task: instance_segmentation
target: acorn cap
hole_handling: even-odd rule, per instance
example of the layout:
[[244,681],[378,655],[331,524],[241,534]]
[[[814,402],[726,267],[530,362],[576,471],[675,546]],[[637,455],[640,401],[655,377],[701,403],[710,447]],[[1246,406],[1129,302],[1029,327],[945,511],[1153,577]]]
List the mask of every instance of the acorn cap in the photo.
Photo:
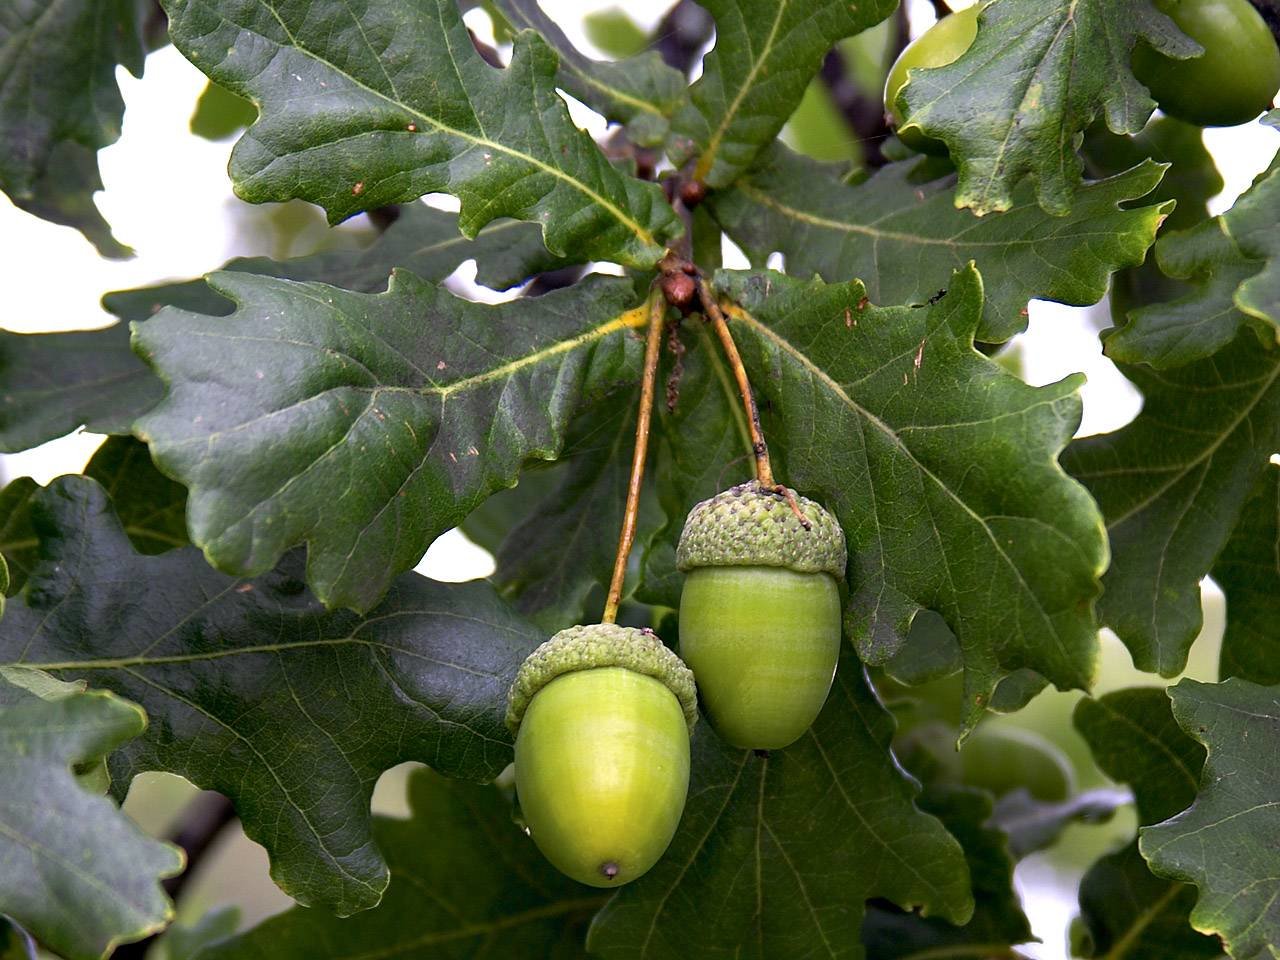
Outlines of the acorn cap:
[[608,667],[622,667],[660,681],[671,691],[679,703],[691,734],[697,719],[697,702],[694,674],[651,630],[602,623],[574,626],[561,631],[535,649],[523,662],[508,692],[506,724],[514,736],[530,703],[539,690],[558,677],[576,671]]
[[842,581],[846,567],[846,547],[842,529],[833,515],[816,502],[790,491],[811,527],[806,529],[785,496],[751,481],[722,492],[696,505],[688,515],[677,550],[677,567],[684,572],[706,566],[776,566],[802,573],[826,572]]

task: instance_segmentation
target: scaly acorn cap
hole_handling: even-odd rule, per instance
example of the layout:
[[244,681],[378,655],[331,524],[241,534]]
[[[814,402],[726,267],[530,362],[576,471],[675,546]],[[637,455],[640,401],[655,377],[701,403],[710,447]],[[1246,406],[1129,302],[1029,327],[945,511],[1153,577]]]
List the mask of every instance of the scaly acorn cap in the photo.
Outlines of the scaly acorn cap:
[[790,491],[811,527],[807,531],[784,495],[750,481],[722,492],[696,505],[686,519],[677,551],[677,566],[683,572],[710,566],[776,566],[802,573],[827,572],[839,580],[844,579],[847,556],[843,531],[833,515],[816,502]]
[[506,724],[514,736],[533,697],[552,680],[571,672],[607,667],[622,667],[660,681],[669,689],[679,703],[691,734],[697,720],[697,697],[693,673],[675,653],[665,646],[653,631],[607,623],[574,626],[561,631],[535,649],[523,662],[508,692]]

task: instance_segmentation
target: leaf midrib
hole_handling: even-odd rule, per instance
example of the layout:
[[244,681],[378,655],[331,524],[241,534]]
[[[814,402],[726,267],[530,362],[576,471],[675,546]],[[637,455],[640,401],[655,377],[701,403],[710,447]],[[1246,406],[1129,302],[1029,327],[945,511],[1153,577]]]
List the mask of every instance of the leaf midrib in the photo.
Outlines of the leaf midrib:
[[[773,209],[783,217],[805,225],[845,233],[855,234],[878,240],[894,241],[919,246],[935,246],[953,249],[1007,248],[1021,246],[1035,246],[1051,240],[1059,241],[1065,236],[1073,240],[1116,237],[1115,232],[1073,232],[1069,234],[1055,234],[1051,237],[1020,237],[990,241],[962,239],[963,233],[951,238],[937,238],[899,231],[881,229],[871,225],[829,218],[798,209],[782,202],[749,182],[740,182],[734,188],[759,205]],[[1002,211],[1001,216],[1007,216],[1037,204],[1027,203]],[[1168,204],[1157,204],[1143,209],[1161,212]],[[984,221],[976,221],[965,230],[978,229]],[[895,210],[890,215],[901,213]]]
[[559,901],[532,908],[488,921],[463,925],[452,930],[431,932],[411,940],[402,942],[386,948],[362,953],[335,955],[335,960],[384,960],[415,949],[472,937],[491,934],[522,925],[556,918],[573,912],[596,910],[608,902],[609,896],[600,895]]
[[[188,654],[152,655],[140,654],[122,657],[81,660],[70,660],[40,663],[20,661],[5,665],[46,671],[125,670],[136,667],[208,662],[236,656],[248,656],[257,654],[282,653],[311,648],[354,645],[406,656],[475,676],[496,678],[497,674],[489,674],[436,658],[428,657],[418,651],[393,646],[386,643],[353,636],[281,643],[260,644]],[[426,615],[480,623],[496,629],[496,625],[445,611],[399,611],[400,614]]]
[[[452,395],[487,385],[491,382],[507,380],[524,369],[602,339],[613,333],[642,326],[646,323],[646,309],[643,305],[631,309],[608,321],[573,337],[558,341],[544,348],[487,371],[443,385],[427,384],[418,388],[384,383],[361,364],[374,380],[373,386],[351,388],[372,394],[387,393],[439,398],[442,404]],[[172,446],[206,445],[217,438],[243,430],[314,400],[330,390],[326,390],[225,429],[173,441]],[[324,353],[327,348],[321,343],[277,337],[256,337],[228,334],[214,329],[190,329],[184,331],[184,337],[290,345]],[[396,355],[408,363],[413,364],[401,351],[395,350]],[[358,363],[357,359],[344,352],[340,356]],[[332,304],[323,304],[331,310]]]
[[1138,938],[1147,927],[1158,917],[1160,913],[1185,887],[1176,881],[1169,881],[1169,888],[1157,900],[1150,904],[1134,918],[1132,922],[1101,960],[1120,960],[1128,954],[1131,947],[1137,945]]

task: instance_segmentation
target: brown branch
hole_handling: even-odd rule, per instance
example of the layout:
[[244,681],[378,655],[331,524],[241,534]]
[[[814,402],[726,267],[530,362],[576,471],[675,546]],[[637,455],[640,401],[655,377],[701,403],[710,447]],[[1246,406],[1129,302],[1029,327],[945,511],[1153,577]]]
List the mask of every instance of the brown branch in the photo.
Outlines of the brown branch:
[[586,268],[581,265],[574,265],[546,271],[534,275],[525,288],[522,295],[527,298],[536,298],[552,291],[569,287],[581,280],[585,274]]
[[1280,44],[1280,0],[1251,0],[1252,5],[1256,8],[1270,29],[1278,44]]
[[614,624],[620,606],[628,560],[635,536],[647,453],[658,363],[667,303],[660,287],[656,283],[650,291],[648,326],[632,465],[624,514],[613,572],[601,622]]
[[147,7],[141,22],[142,35],[145,48],[148,52],[156,51],[169,43],[167,14],[161,6],[158,0],[154,0]]
[[701,52],[712,36],[714,23],[708,12],[690,0],[680,0],[673,9],[666,14],[660,23],[654,45],[666,63],[686,76],[696,63]]
[[[891,132],[884,110],[882,90],[864,91],[855,83],[847,69],[843,54],[837,46],[827,53],[819,75],[831,95],[833,102],[857,140],[862,146],[865,165],[870,168],[882,167],[886,161],[880,148]],[[909,27],[904,6],[900,6],[895,16],[891,47],[886,53],[895,59],[909,41]]]
[[499,53],[497,50],[478,38],[474,32],[469,29],[468,30],[473,45],[476,51],[486,63],[495,68],[503,69],[505,66]]
[[402,213],[402,208],[398,203],[385,206],[373,208],[366,211],[366,215],[379,234],[385,233],[387,229],[399,219]]
[[734,374],[747,418],[758,481],[764,488],[776,488],[769,456],[761,425],[758,409],[747,374],[723,313],[713,293],[703,277],[697,277],[698,295],[704,311],[720,341],[726,358]]

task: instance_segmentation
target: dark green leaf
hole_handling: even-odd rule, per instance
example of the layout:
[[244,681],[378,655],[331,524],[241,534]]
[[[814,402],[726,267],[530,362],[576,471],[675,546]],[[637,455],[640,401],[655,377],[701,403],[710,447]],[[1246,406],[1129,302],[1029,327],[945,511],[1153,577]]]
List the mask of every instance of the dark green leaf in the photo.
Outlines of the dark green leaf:
[[1087,941],[1078,955],[1116,960],[1196,960],[1221,957],[1223,948],[1217,938],[1203,935],[1190,927],[1188,918],[1196,899],[1195,887],[1155,877],[1139,853],[1136,841],[1097,861],[1082,879],[1079,892],[1081,919],[1088,933]]
[[211,275],[209,285],[241,306],[234,315],[218,320],[172,309],[136,327],[136,347],[171,385],[164,402],[136,423],[161,468],[189,488],[188,526],[192,540],[221,569],[254,575],[270,568],[288,548],[305,541],[309,548],[307,581],[326,605],[368,610],[379,600],[396,574],[415,565],[429,545],[491,493],[512,483],[525,460],[557,456],[570,419],[583,403],[637,377],[642,345],[631,329],[645,324],[645,307],[627,308],[635,297],[627,280],[597,278],[542,297],[493,306],[469,303],[397,270],[386,293],[376,296],[231,272]]
[[1013,886],[1013,866],[1003,833],[986,825],[992,811],[990,797],[980,791],[958,788],[942,788],[925,792],[918,803],[924,811],[938,817],[964,849],[970,873],[976,907],[973,918],[960,928],[938,918],[928,919],[875,902],[869,905],[861,938],[870,960],[909,960],[922,957],[1007,956],[1010,946],[1034,939]]
[[[1073,723],[1088,743],[1100,768],[1111,778],[1132,786],[1140,823],[1147,824],[1162,820],[1192,803],[1206,751],[1178,727],[1165,691],[1158,688],[1132,688],[1081,701],[1076,708]],[[1190,886],[1152,876],[1133,843],[1095,863],[1084,877],[1080,891],[1081,916],[1089,935],[1089,956],[1154,960],[1218,956],[1218,943],[1193,931],[1187,919],[1195,897]]]
[[1208,202],[1223,191],[1224,182],[1204,142],[1204,128],[1163,115],[1152,119],[1141,131],[1131,136],[1116,135],[1109,132],[1103,122],[1097,123],[1086,132],[1083,148],[1088,176],[1097,179],[1113,177],[1151,159],[1168,165],[1160,182],[1146,198],[1147,203],[1176,200],[1176,206],[1169,210],[1162,226],[1164,231],[1188,229],[1208,217]]
[[513,27],[534,29],[550,44],[559,56],[559,83],[566,91],[609,119],[627,125],[629,137],[640,146],[658,146],[665,137],[671,115],[686,98],[686,81],[682,74],[665,64],[657,51],[648,51],[618,62],[595,61],[579,52],[556,23],[542,11],[536,0],[498,0],[498,5]]
[[932,611],[925,610],[917,614],[905,639],[897,654],[883,665],[884,672],[895,681],[911,687],[959,674],[964,666],[958,642],[943,618]]
[[35,564],[38,547],[38,539],[31,524],[30,511],[31,500],[40,488],[30,477],[22,477],[13,481],[0,490],[0,554],[5,560],[8,570],[8,584],[3,593],[10,595],[16,594],[22,588],[31,569]]
[[84,474],[99,483],[111,498],[114,510],[134,546],[141,554],[156,554],[188,544],[185,523],[186,489],[160,473],[153,464],[147,446],[133,437],[111,437],[99,448],[84,469]]
[[968,51],[952,64],[938,68],[914,70],[899,99],[906,104],[907,119],[928,136],[945,142],[960,174],[955,203],[980,215],[1008,209],[1014,201],[1014,187],[1027,174],[1033,175],[1039,204],[1056,216],[1069,213],[1082,165],[1074,150],[1079,136],[1101,111],[1113,133],[1137,133],[1144,125],[1155,104],[1129,69],[1129,54],[1140,37],[1166,53],[1186,56],[1201,50],[1148,0],[1047,0],[1037,3],[995,0],[983,6],[976,39]]
[[1202,622],[1199,580],[1209,572],[1270,454],[1280,448],[1280,350],[1264,351],[1252,334],[1247,332],[1211,358],[1160,373],[1139,365],[1121,369],[1144,394],[1143,410],[1135,421],[1118,431],[1074,441],[1061,459],[1066,469],[1088,486],[1105,516],[1112,556],[1098,608],[1099,618],[1125,642],[1138,669],[1171,677],[1181,671]]
[[1001,679],[991,700],[989,707],[993,712],[1007,714],[1017,712],[1025,706],[1048,685],[1048,681],[1034,671],[1025,668],[1016,671]]
[[1073,823],[1095,824],[1108,821],[1117,810],[1132,800],[1127,790],[1100,788],[1080,793],[1064,801],[1048,802],[1034,798],[1026,789],[1016,790],[1001,797],[995,806],[992,821],[1007,837],[1010,854],[1017,860],[1055,844],[1064,830]]
[[595,920],[589,938],[590,951],[610,960],[641,957],[645,960],[744,958],[758,960],[815,955],[862,958],[859,936],[867,898],[879,896],[907,909],[923,905],[925,913],[963,924],[971,919],[973,905],[961,848],[937,820],[920,812],[912,802],[918,786],[901,772],[888,749],[894,723],[872,694],[855,657],[846,650],[824,710],[804,739],[766,757],[726,747],[703,722],[695,729],[690,794],[681,825],[665,857],[645,876],[621,890]]
[[[1262,269],[1242,284],[1234,296],[1235,304],[1270,341],[1278,336],[1275,327],[1280,327],[1280,242],[1274,225],[1280,214],[1280,154],[1268,169],[1222,218],[1226,228],[1230,230],[1242,250],[1263,262]],[[1280,118],[1270,125],[1280,128]]]
[[[1095,123],[1086,134],[1083,147],[1088,176],[1095,177],[1115,176],[1150,157],[1170,165],[1160,183],[1148,198],[1148,203],[1175,199],[1176,205],[1161,225],[1161,234],[1190,228],[1208,218],[1207,202],[1223,190],[1223,181],[1204,143],[1202,128],[1167,116],[1154,118],[1140,133],[1133,136],[1116,136],[1107,131],[1104,123]],[[1188,291],[1187,283],[1169,277],[1157,266],[1155,257],[1149,257],[1143,264],[1120,271],[1113,276],[1110,300],[1112,315],[1120,321],[1133,309],[1148,304],[1177,299]]]
[[124,257],[132,251],[117,242],[94,205],[91,195],[102,188],[95,151],[118,140],[125,107],[114,74],[118,64],[140,78],[145,54],[141,32],[142,19],[150,4],[135,0],[13,0],[0,15],[0,141],[0,188],[21,208],[42,218],[80,229],[105,257]]
[[1078,305],[1094,303],[1105,295],[1111,272],[1141,263],[1170,204],[1164,203],[1123,210],[1122,204],[1148,194],[1159,182],[1162,168],[1149,161],[1119,175],[1082,188],[1068,217],[1050,217],[1036,203],[1029,183],[1018,189],[1009,211],[979,220],[954,206],[954,178],[921,185],[911,180],[912,162],[893,163],[857,185],[847,185],[831,171],[778,145],[765,154],[765,162],[726,194],[713,197],[714,212],[728,233],[760,267],[774,250],[783,252],[787,272],[802,279],[817,275],[830,282],[861,278],[872,301],[881,304],[924,302],[948,284],[951,272],[972,259],[982,271],[986,300],[978,337],[985,342],[1003,342],[1027,327],[1027,301],[1037,297]]
[[570,881],[550,866],[512,820],[510,805],[496,788],[450,782],[422,770],[409,779],[410,820],[379,818],[374,822],[375,838],[388,852],[392,884],[378,909],[345,921],[312,910],[294,909],[270,919],[242,935],[203,952],[200,960],[358,960],[372,955],[429,958],[545,958],[557,960],[585,957],[581,942],[587,918],[606,901],[609,895]]
[[749,433],[731,373],[706,325],[685,323],[680,333],[683,371],[675,382],[675,407],[660,402],[655,415],[655,470],[658,499],[666,520],[647,542],[643,562],[643,581],[636,594],[642,601],[677,608],[684,579],[675,566],[675,551],[688,512],[694,504],[750,477],[752,466]]
[[627,496],[635,427],[635,397],[626,390],[604,404],[593,405],[590,417],[581,418],[566,439],[566,453],[572,453],[552,490],[540,501],[523,500],[526,516],[508,531],[495,555],[496,577],[504,595],[512,598],[514,607],[550,633],[585,621],[587,597],[594,586],[608,588]]
[[1276,870],[1276,839],[1280,832],[1280,765],[1276,760],[1280,733],[1280,691],[1234,678],[1216,685],[1185,679],[1170,689],[1174,715],[1182,729],[1208,749],[1195,804],[1169,821],[1140,830],[1139,848],[1156,873],[1198,885],[1200,895],[1190,920],[1196,930],[1219,935],[1235,960],[1271,960],[1280,941],[1280,877]]
[[964,724],[969,730],[982,715],[999,679],[1019,668],[1030,667],[1064,689],[1089,685],[1098,641],[1091,606],[1107,555],[1099,516],[1086,491],[1067,477],[1055,459],[1080,421],[1079,377],[1041,388],[1029,387],[972,348],[983,305],[981,277],[971,266],[952,275],[944,296],[928,307],[869,307],[862,284],[803,283],[775,274],[720,274],[717,279],[743,306],[730,308],[731,326],[764,407],[765,432],[785,457],[786,481],[835,512],[848,540],[850,596],[845,629],[867,663],[884,663],[896,654],[917,611],[928,608],[942,614],[960,643],[964,661]]
[[723,231],[711,215],[709,205],[702,204],[693,210],[691,218],[692,224],[692,259],[705,271],[713,271],[721,268],[723,257]]
[[517,666],[543,636],[511,613],[485,583],[441,585],[411,573],[397,579],[387,600],[367,617],[327,612],[302,586],[300,557],[292,554],[277,570],[255,580],[236,580],[213,571],[192,547],[149,558],[134,551],[100,487],[85,478],[62,478],[37,497],[34,522],[42,541],[41,563],[31,575],[23,601],[13,600],[0,626],[0,664],[22,663],[68,679],[84,678],[144,704],[153,722],[146,735],[111,756],[114,783],[123,786],[144,770],[166,770],[232,798],[248,835],[269,850],[273,877],[295,899],[347,914],[376,905],[387,882],[387,867],[370,833],[370,797],[381,771],[406,760],[420,760],[449,775],[487,781],[510,760],[511,750],[502,719],[503,694]]
[[209,912],[190,924],[178,923],[167,929],[149,955],[147,960],[194,960],[204,948],[234,935],[237,929],[240,911],[235,907],[223,907]]
[[257,111],[253,104],[210,80],[199,98],[189,124],[191,132],[206,139],[218,140],[230,137],[253,123],[257,116]]
[[[130,350],[127,326],[122,324],[102,330],[53,334],[23,335],[0,331],[0,450],[19,451],[65,434],[82,425],[91,432],[128,433],[133,421],[160,400],[164,386]],[[495,223],[470,242],[457,233],[457,216],[417,204],[406,207],[393,225],[364,251],[332,250],[281,262],[259,257],[230,260],[225,270],[300,280],[322,280],[345,288],[372,292],[384,289],[391,269],[399,265],[433,281],[443,279],[467,258],[479,260],[479,282],[502,289],[514,285],[534,273],[564,265],[544,249],[536,227],[514,221]],[[234,306],[200,279],[106,294],[103,306],[124,320],[145,320],[167,305],[214,315],[228,314]]]
[[155,404],[163,393],[163,386],[130,350],[128,329],[122,324],[100,330],[45,334],[18,334],[0,330],[0,452],[14,452],[33,447],[83,426],[92,433],[127,433],[134,418]]
[[1082,699],[1075,709],[1074,725],[1090,746],[1098,766],[1112,779],[1130,785],[1133,790],[1140,824],[1149,824],[1165,819],[1190,805],[1194,797],[1205,755],[1204,749],[1180,730],[1171,711],[1165,691],[1159,688],[1131,688],[1107,694],[1097,699]]
[[695,177],[713,187],[728,186],[751,165],[757,153],[774,139],[801,100],[808,83],[817,72],[826,54],[839,39],[859,33],[881,21],[897,7],[896,0],[869,0],[853,4],[845,0],[704,0],[702,5],[713,15],[716,25],[716,47],[705,57],[703,74],[690,90],[690,100],[674,116],[669,151],[677,165],[696,155]]
[[1265,342],[1275,343],[1280,332],[1280,242],[1275,239],[1275,224],[1280,218],[1280,160],[1226,213],[1186,231],[1164,236],[1156,246],[1157,261],[1164,274],[1192,282],[1191,292],[1169,302],[1152,304],[1131,312],[1125,324],[1105,338],[1105,353],[1117,361],[1147,363],[1161,369],[1208,357],[1236,338],[1245,326],[1253,327]]
[[164,0],[174,44],[212,79],[256,104],[261,114],[234,149],[229,169],[238,195],[252,203],[299,198],[318,203],[335,223],[363,210],[414,199],[431,192],[450,192],[461,200],[460,226],[468,237],[499,216],[540,222],[547,247],[557,254],[649,267],[661,257],[666,243],[679,233],[679,221],[656,184],[642,182],[615,170],[585,132],[576,128],[556,90],[557,55],[531,31],[518,34],[510,67],[501,71],[486,64],[474,47],[455,0],[427,0],[409,5],[395,0],[367,0],[357,10],[341,0],[324,0],[300,5],[271,0]]
[[488,498],[467,516],[460,526],[468,538],[492,554],[496,554],[511,531],[531,518],[538,508],[553,492],[569,472],[568,446],[560,460],[547,462],[535,461],[520,472],[517,485],[498,492]]
[[1280,579],[1280,468],[1273,464],[1264,468],[1263,475],[1241,512],[1239,521],[1213,567],[1212,576],[1226,593],[1227,619],[1219,662],[1219,679],[1235,676],[1266,685],[1280,684]]
[[[570,429],[560,459],[547,465],[536,461],[520,473],[519,485],[489,497],[462,522],[462,530],[473,540],[495,555],[494,581],[506,599],[550,633],[597,615],[611,576],[626,497],[634,432],[634,395],[625,390],[591,406],[591,416],[579,418]],[[636,537],[642,542],[652,534],[660,519],[648,484],[642,490]],[[623,595],[624,615],[639,578],[639,553],[633,555]],[[651,625],[646,610],[637,625]]]
[[88,793],[77,784],[71,766],[97,761],[144,731],[147,715],[136,705],[99,690],[54,700],[31,698],[0,708],[0,863],[4,883],[0,883],[0,913],[18,922],[41,942],[69,960],[99,960],[116,944],[138,939],[165,926],[173,909],[158,880],[179,872],[184,864],[181,850],[147,837],[106,798]]

